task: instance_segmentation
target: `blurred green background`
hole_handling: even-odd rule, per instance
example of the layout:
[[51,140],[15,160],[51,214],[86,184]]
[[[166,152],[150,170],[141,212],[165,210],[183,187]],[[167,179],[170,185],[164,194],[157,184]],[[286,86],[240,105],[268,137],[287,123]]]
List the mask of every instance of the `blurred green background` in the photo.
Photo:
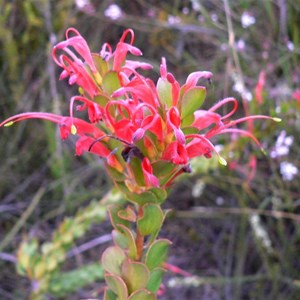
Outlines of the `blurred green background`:
[[[267,156],[246,138],[224,137],[218,140],[222,155],[229,162],[228,167],[220,167],[215,159],[202,158],[193,162],[193,176],[181,178],[175,185],[164,207],[173,209],[160,236],[173,240],[169,262],[194,275],[193,280],[170,272],[166,275],[161,299],[300,299],[300,215],[299,161],[300,97],[300,63],[300,2],[293,0],[245,0],[175,1],[136,0],[128,1],[64,0],[60,1],[40,0],[0,0],[0,115],[2,120],[16,113],[31,111],[67,113],[69,99],[77,90],[58,78],[60,71],[52,62],[51,49],[54,44],[64,39],[64,32],[69,27],[76,27],[88,42],[92,51],[97,52],[105,41],[115,45],[125,28],[132,28],[136,33],[135,45],[143,51],[144,60],[154,65],[153,79],[157,79],[161,57],[166,57],[169,69],[182,84],[190,72],[205,70],[214,72],[213,84],[207,85],[208,96],[204,107],[209,107],[224,97],[233,96],[240,102],[240,114],[264,114],[281,117],[283,122],[258,121],[254,124],[245,124],[244,129],[250,129],[262,141]],[[101,161],[90,155],[74,157],[74,141],[61,142],[55,125],[33,119],[0,130],[0,299],[75,299],[100,298],[104,286],[99,259],[103,250],[110,242],[110,226],[105,216],[105,205],[113,201],[122,201],[118,195],[110,192],[112,185],[106,175]]]

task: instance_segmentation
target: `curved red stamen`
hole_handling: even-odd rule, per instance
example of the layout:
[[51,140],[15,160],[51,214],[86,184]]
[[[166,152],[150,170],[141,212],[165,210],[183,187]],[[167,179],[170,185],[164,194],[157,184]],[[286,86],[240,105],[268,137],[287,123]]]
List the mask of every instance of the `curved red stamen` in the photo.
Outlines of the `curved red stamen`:
[[215,134],[218,135],[225,133],[235,133],[243,135],[249,137],[251,139],[262,149],[262,145],[261,144],[258,140],[251,132],[244,130],[236,128],[233,128],[229,129],[225,129],[218,133]]
[[221,116],[221,120],[225,119],[233,115],[236,111],[238,107],[238,103],[236,99],[234,98],[226,98],[220,101],[208,110],[209,111],[213,112],[217,110],[221,107],[227,104],[228,103],[232,102],[234,105],[232,109],[229,113],[224,116]]
[[120,40],[121,43],[122,41],[122,44],[125,40],[128,34],[132,35],[131,36],[130,44],[131,46],[134,42],[134,33],[132,29],[128,29],[124,31]]
[[229,123],[225,124],[223,128],[228,128],[240,123],[251,120],[260,119],[269,119],[274,120],[274,118],[269,116],[261,115],[252,115],[254,116],[249,116],[237,119],[237,120],[230,121]]

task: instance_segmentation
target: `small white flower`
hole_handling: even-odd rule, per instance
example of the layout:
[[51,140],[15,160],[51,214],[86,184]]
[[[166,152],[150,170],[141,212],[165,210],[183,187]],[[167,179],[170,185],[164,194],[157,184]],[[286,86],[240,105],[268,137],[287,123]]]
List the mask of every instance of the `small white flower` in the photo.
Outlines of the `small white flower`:
[[88,0],[75,0],[75,5],[76,3],[77,8],[81,9],[88,5],[90,5],[90,1]]
[[287,47],[289,51],[294,51],[295,49],[294,43],[292,41],[288,41],[286,47],[287,45]]
[[219,196],[216,198],[216,204],[219,205],[223,205],[224,203],[225,202],[223,197]]
[[181,21],[180,17],[171,15],[169,15],[168,18],[168,23],[171,24],[179,24]]
[[95,10],[93,4],[89,1],[91,0],[75,0],[75,4],[77,9],[84,12],[88,14],[91,14],[95,12]]
[[254,17],[247,12],[243,12],[242,16],[241,17],[241,23],[243,28],[246,28],[251,26],[255,24],[256,22],[256,21],[255,17]]
[[211,14],[211,19],[215,24],[218,20],[218,18],[217,14],[213,14],[215,13]]
[[288,162],[285,161],[280,163],[280,172],[284,181],[290,181],[294,179],[294,178],[298,173],[298,168],[296,166],[289,162]]
[[241,80],[236,76],[233,78],[235,82],[233,86],[233,90],[239,93],[243,98],[244,99],[249,102],[252,101],[253,97],[251,92],[246,88]]
[[116,20],[120,18],[122,14],[122,10],[121,9],[118,5],[114,4],[110,4],[104,12],[104,14],[107,18],[108,17],[113,20]]
[[183,7],[182,12],[184,15],[188,15],[190,11],[188,7]]
[[271,152],[270,154],[272,158],[280,157],[281,156],[285,156],[289,154],[290,147],[292,146],[294,139],[292,136],[287,136],[285,130],[282,130],[277,138],[275,145],[275,146]]
[[240,51],[241,51],[245,50],[246,46],[246,44],[244,40],[243,39],[239,39],[236,44],[237,49]]
[[191,0],[192,4],[192,9],[195,11],[201,11],[201,7],[200,3],[196,0]]

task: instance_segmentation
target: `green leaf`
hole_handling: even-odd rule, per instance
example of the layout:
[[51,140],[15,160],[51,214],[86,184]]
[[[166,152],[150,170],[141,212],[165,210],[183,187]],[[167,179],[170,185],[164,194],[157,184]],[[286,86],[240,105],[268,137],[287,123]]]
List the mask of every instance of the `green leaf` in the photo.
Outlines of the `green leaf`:
[[150,277],[150,273],[146,266],[143,263],[139,262],[132,262],[128,260],[125,260],[122,265],[122,277],[124,280],[127,286],[129,294],[137,290],[145,288],[147,284]]
[[107,211],[108,211],[111,223],[115,229],[118,229],[118,225],[121,224],[122,224],[127,227],[131,226],[130,225],[130,222],[127,220],[123,218],[120,218],[118,214],[123,208],[123,206],[117,204],[113,204],[108,206]]
[[183,96],[182,100],[181,101],[181,119],[183,119],[192,114],[202,105],[205,99],[206,95],[206,91],[205,87],[202,87],[198,86],[188,90]]
[[[156,239],[159,233],[160,229],[159,227],[158,229],[151,234],[148,239],[148,244],[149,244],[153,243]],[[171,210],[165,210],[165,212],[163,214],[163,218],[161,222],[162,225],[167,215]]]
[[137,250],[134,236],[132,231],[127,227],[121,224],[119,226],[118,224],[118,229],[126,236],[128,251],[128,257],[129,257],[135,260],[137,259]]
[[129,296],[128,300],[155,300],[157,299],[155,295],[154,294],[150,292],[145,289],[141,289],[141,290],[136,291]]
[[102,85],[104,91],[109,95],[110,95],[121,87],[120,81],[119,80],[118,73],[114,71],[109,71],[111,72],[108,72],[104,75]]
[[100,106],[104,108],[107,103],[108,103],[110,99],[106,96],[102,95],[98,95],[94,97],[93,100],[95,102],[99,104]]
[[133,157],[130,160],[130,164],[131,170],[132,170],[136,181],[139,186],[145,186],[144,176],[143,174],[142,167],[140,159],[136,158],[137,157]]
[[194,127],[186,127],[182,129],[182,130],[184,134],[185,135],[192,134],[196,134],[200,131],[196,128]]
[[143,215],[138,219],[137,224],[140,233],[144,236],[149,235],[158,230],[161,228],[164,217],[164,215],[159,205],[155,204],[146,204],[142,207],[143,213]]
[[156,162],[155,162],[152,164],[153,172],[158,178],[169,176],[169,175],[174,169],[174,164],[171,163],[166,161],[160,160]]
[[113,230],[112,233],[113,240],[115,245],[116,245],[125,250],[126,249],[128,248],[128,241],[126,237],[126,235],[125,235],[119,231],[117,230]]
[[[181,127],[184,133],[184,129],[187,127],[191,126],[194,121],[195,117],[194,118],[194,114],[191,114],[186,117],[182,119],[181,123]],[[197,132],[199,131],[197,128]]]
[[127,287],[125,283],[121,277],[116,275],[115,275],[110,274],[105,276],[105,280],[109,288],[110,289],[118,296],[118,300],[126,300],[128,295],[128,292]]
[[166,198],[167,194],[165,190],[157,188],[152,188],[145,192],[140,194],[133,194],[127,195],[129,199],[139,204],[139,205],[143,205],[147,203],[157,203],[159,204],[163,202]]
[[102,76],[108,71],[108,64],[100,55],[96,53],[92,53],[92,55],[93,61],[96,67],[96,68]]
[[167,105],[167,107],[171,107],[172,105],[172,85],[167,79],[163,78],[159,78],[157,84],[157,90],[159,98],[161,102]]
[[167,257],[168,250],[171,243],[169,240],[165,239],[159,239],[152,243],[149,248],[146,254],[145,258],[145,262],[150,271],[157,267],[161,267],[161,266],[165,261]]
[[131,206],[127,206],[126,209],[121,210],[118,212],[118,216],[122,219],[126,220],[130,222],[135,222],[136,220],[136,214],[134,210],[133,210]]
[[103,300],[117,300],[117,295],[110,290],[106,288],[104,295],[104,296]]
[[124,183],[120,182],[116,182],[116,185],[119,190],[125,195],[128,200],[129,201],[135,204],[143,205],[147,203],[154,203],[161,204],[166,199],[167,195],[167,191],[161,188],[152,188],[145,192],[141,193],[133,193],[128,189]]
[[106,165],[106,169],[112,179],[116,182],[123,182],[125,179],[126,178],[124,174],[122,173],[121,173],[114,168],[113,168],[108,165]]
[[163,203],[166,199],[167,197],[167,193],[165,189],[159,188],[154,188],[147,190],[155,195],[155,203],[159,204]]
[[125,253],[124,252],[121,248],[116,246],[113,246],[108,248],[103,252],[102,257],[101,259],[104,270],[110,273],[120,275],[121,273],[121,266],[126,257]]
[[153,269],[150,274],[150,278],[147,284],[147,289],[152,292],[155,293],[157,292],[161,284],[162,280],[163,274],[165,271],[165,269],[159,267],[154,269]]

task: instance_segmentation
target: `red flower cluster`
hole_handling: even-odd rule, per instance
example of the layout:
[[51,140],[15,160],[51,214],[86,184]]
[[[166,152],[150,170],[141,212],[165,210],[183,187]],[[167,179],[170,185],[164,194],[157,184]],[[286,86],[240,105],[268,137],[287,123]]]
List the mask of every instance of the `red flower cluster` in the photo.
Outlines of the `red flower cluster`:
[[[77,135],[76,154],[80,155],[85,152],[91,152],[105,159],[108,171],[118,186],[128,191],[140,193],[150,189],[167,187],[181,172],[190,172],[189,160],[200,155],[210,159],[214,151],[219,157],[220,163],[225,165],[226,161],[217,152],[211,140],[214,136],[226,133],[236,133],[248,136],[260,145],[251,132],[236,128],[236,124],[252,119],[271,118],[266,116],[250,116],[232,121],[228,120],[235,112],[238,106],[236,99],[228,98],[220,101],[210,109],[204,110],[199,109],[205,99],[206,93],[205,87],[197,85],[200,79],[211,80],[212,72],[195,72],[189,75],[185,83],[181,86],[172,74],[168,72],[164,57],[160,67],[160,77],[156,84],[150,79],[141,75],[136,69],[149,69],[153,67],[146,63],[126,59],[128,52],[137,57],[142,54],[140,50],[133,46],[134,34],[132,30],[126,30],[122,36],[114,51],[109,44],[104,44],[99,53],[91,53],[86,41],[77,30],[71,28],[66,31],[66,40],[57,44],[53,50],[53,59],[63,70],[59,79],[69,78],[69,84],[77,84],[79,88],[79,95],[72,97],[70,104],[70,112],[68,116],[62,116],[49,113],[25,113],[13,116],[0,124],[6,126],[18,121],[31,118],[39,118],[49,120],[59,125],[62,139],[66,139],[71,134]],[[216,111],[228,103],[232,105],[230,112],[223,116]],[[88,119],[74,117],[74,107],[77,112],[87,111]]]

